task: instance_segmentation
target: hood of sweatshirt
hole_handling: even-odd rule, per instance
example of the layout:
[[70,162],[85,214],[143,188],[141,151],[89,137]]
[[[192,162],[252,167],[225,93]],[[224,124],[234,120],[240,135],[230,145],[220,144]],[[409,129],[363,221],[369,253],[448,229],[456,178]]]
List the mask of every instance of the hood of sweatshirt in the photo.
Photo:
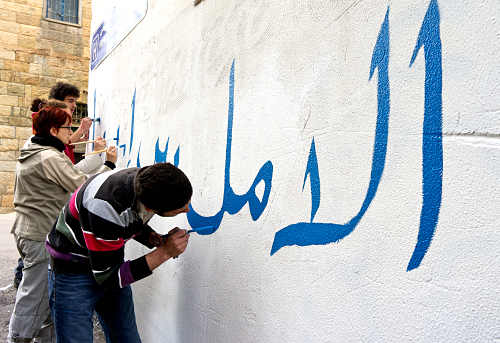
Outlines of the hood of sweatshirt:
[[40,134],[36,134],[36,135],[32,137],[30,142],[28,142],[24,147],[20,149],[20,155],[17,160],[22,163],[29,158],[34,155],[44,150],[55,149],[61,153],[65,148],[64,143],[57,138],[52,136]]

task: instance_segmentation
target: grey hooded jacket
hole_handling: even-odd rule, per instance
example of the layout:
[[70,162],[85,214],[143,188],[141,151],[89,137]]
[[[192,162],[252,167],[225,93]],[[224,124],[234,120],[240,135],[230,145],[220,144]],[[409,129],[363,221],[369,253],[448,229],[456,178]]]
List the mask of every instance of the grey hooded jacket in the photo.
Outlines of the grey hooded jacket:
[[[71,161],[65,154],[54,147],[30,142],[21,149],[15,174],[15,186],[14,203],[16,214],[15,221],[11,231],[15,235],[37,241],[44,241],[53,224],[70,196],[88,177],[75,167]],[[98,172],[112,170],[109,166],[103,165]]]

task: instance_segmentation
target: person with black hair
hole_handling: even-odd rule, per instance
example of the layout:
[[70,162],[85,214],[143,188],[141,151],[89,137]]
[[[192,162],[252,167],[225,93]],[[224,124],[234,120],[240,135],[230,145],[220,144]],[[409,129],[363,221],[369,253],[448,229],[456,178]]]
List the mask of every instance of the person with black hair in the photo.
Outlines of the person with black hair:
[[58,82],[51,88],[48,99],[55,99],[67,103],[72,113],[74,112],[77,106],[76,103],[77,100],[80,96],[80,90],[76,86],[66,83],[62,82]]
[[[80,90],[75,86],[67,83],[61,82],[57,82],[51,89],[48,98],[49,100],[53,99],[57,100],[62,101],[67,104],[72,115],[77,107],[77,100],[80,96]],[[82,139],[84,140],[88,139],[88,133],[90,128],[92,124],[92,119],[87,117],[81,119],[80,126],[75,131],[70,138],[70,143],[76,143]],[[73,151],[74,146],[68,144],[66,147],[66,153],[74,164],[75,162]],[[32,104],[32,110],[33,112],[34,101]]]
[[[176,258],[186,250],[189,237],[188,231],[177,228],[172,229],[166,238],[155,232],[147,223],[156,214],[162,217],[171,217],[188,212],[193,191],[190,181],[180,169],[169,163],[159,163],[142,168],[130,168],[103,173],[88,180],[73,194],[47,236],[46,247],[50,254],[49,289],[49,302],[58,342],[92,343],[92,317],[95,310],[108,342],[140,342],[136,324],[130,284],[151,275],[152,271],[171,258]],[[131,238],[151,249],[157,247],[152,252],[133,260],[124,261],[124,245]]]

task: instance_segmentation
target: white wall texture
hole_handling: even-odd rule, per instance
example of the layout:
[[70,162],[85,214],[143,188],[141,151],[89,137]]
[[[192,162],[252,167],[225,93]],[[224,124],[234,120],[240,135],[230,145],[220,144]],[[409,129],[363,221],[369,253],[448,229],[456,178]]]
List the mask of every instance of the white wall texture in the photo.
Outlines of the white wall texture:
[[[190,177],[194,188],[191,213],[171,219],[154,218],[151,225],[159,232],[214,224],[218,230],[210,235],[192,235],[186,252],[177,259],[167,262],[133,287],[139,331],[145,342],[500,342],[500,2],[496,0],[471,1],[459,0],[283,0],[205,0],[195,7],[192,0],[149,0],[146,16],[90,75],[89,94],[90,116],[102,118],[93,132],[111,138],[119,135],[119,167],[146,165],[163,160],[175,163]],[[93,1],[93,31],[111,10],[110,1]],[[149,252],[138,244],[128,243],[127,255],[131,259]]]

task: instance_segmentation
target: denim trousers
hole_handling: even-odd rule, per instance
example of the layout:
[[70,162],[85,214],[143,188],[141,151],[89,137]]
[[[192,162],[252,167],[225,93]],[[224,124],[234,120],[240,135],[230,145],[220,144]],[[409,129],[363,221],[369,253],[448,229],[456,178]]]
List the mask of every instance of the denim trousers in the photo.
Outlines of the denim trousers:
[[49,270],[48,282],[49,286],[49,301],[50,311],[54,320],[57,343],[93,343],[93,325],[92,318],[95,311],[103,329],[107,343],[115,342],[140,343],[140,337],[137,329],[131,287],[127,286],[117,290],[108,290],[95,281],[93,274],[59,274]]

